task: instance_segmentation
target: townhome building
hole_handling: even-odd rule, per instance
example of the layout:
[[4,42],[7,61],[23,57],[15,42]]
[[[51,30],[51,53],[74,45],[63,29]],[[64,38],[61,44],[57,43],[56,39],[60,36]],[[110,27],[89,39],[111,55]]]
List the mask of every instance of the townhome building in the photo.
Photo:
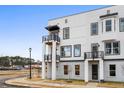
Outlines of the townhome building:
[[88,11],[57,18],[48,20],[48,26],[44,28],[48,31],[48,35],[42,37],[42,48],[43,46],[42,53],[42,79],[50,79],[54,80],[59,79],[70,79],[83,80],[86,82],[93,81],[97,81],[101,82],[106,81],[111,81],[124,82],[124,6],[120,5],[121,6],[110,6],[98,9]]

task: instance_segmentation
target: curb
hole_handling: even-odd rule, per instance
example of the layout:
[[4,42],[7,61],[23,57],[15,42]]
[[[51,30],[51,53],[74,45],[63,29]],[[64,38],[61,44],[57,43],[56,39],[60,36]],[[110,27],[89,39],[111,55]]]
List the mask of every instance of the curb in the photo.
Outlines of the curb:
[[7,81],[12,80],[17,78],[26,77],[24,76],[26,75],[22,76],[11,78],[6,79],[4,82],[5,85],[7,85],[17,88],[15,87],[20,88],[32,88],[30,86],[26,86],[14,84],[7,83]]
[[5,83],[3,84],[7,85],[17,88],[15,87],[20,88],[32,88],[28,86],[25,86],[17,85]]

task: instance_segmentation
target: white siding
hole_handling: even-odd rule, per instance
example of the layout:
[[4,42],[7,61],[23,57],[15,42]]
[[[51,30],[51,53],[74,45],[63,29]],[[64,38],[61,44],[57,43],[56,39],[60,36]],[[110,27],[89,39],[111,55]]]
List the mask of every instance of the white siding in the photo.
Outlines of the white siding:
[[[120,42],[120,55],[111,55],[107,56],[105,55],[104,59],[124,59],[124,32],[119,32],[119,18],[124,17],[124,6],[111,6],[113,7],[109,7],[92,11],[83,13],[77,14],[70,16],[63,17],[53,20],[51,20],[47,23],[50,25],[58,25],[60,28],[59,36],[61,40],[60,43],[59,47],[58,45],[59,52],[57,53],[60,53],[60,46],[68,45],[72,45],[72,57],[64,58],[59,59],[65,61],[67,62],[58,62],[57,74],[57,78],[60,79],[60,78],[67,79],[79,79],[83,80],[84,78],[84,62],[74,61],[76,62],[68,62],[66,61],[71,60],[84,60],[84,52],[91,52],[91,44],[94,43],[99,43],[100,47],[99,46],[99,51],[105,51],[104,47],[104,41],[109,40],[121,41]],[[117,60],[119,61],[104,61],[104,77],[105,81],[123,81],[124,83],[124,60],[122,61]],[[81,57],[74,57],[73,52],[73,45],[75,44],[81,44]],[[98,35],[94,36],[91,36],[90,28],[90,24],[96,22],[98,22]],[[118,12],[118,14],[117,16],[113,18],[102,19],[98,18],[102,15],[103,15],[107,14],[107,10],[110,10],[110,13],[114,13]],[[116,64],[116,77],[110,77],[109,74],[109,64]],[[70,39],[64,40],[63,39],[63,28],[65,27],[70,27]],[[106,32],[105,29],[105,21],[109,19],[113,20],[112,21],[112,31],[110,32]],[[69,65],[69,69],[71,66],[71,70],[69,74],[70,75],[64,75],[63,66],[65,65]],[[80,64],[80,75],[78,76],[75,75],[75,66],[76,64]],[[89,64],[89,80],[91,80],[91,64]],[[69,20],[68,21],[68,23],[64,24],[65,19]],[[49,67],[48,71],[51,71],[51,65],[50,63]],[[51,72],[48,72],[48,77],[52,76],[51,75]],[[103,23],[103,30],[102,27],[102,21]],[[115,21],[116,24],[114,24],[114,19]],[[114,28],[115,25],[115,30]]]

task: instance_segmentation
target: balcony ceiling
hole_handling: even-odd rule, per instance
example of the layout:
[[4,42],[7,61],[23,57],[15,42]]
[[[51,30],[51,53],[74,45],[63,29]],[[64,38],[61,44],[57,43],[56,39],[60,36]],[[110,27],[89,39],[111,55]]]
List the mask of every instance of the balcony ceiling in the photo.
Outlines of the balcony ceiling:
[[118,15],[117,11],[116,13],[113,13],[100,16],[99,18],[111,17],[112,16]]
[[59,30],[59,26],[58,25],[54,25],[52,26],[48,26],[44,28],[47,29],[49,31],[54,31]]

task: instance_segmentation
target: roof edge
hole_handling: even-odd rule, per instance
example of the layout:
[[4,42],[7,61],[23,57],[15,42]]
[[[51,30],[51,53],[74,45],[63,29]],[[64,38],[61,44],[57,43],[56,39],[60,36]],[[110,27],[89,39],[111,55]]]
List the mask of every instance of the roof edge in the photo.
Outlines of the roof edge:
[[89,12],[98,10],[111,7],[115,6],[117,5],[111,5],[107,6],[95,9],[82,12],[72,14],[59,17],[50,19],[47,20],[49,21],[56,20],[62,18],[71,16],[80,14],[84,13],[88,13]]

